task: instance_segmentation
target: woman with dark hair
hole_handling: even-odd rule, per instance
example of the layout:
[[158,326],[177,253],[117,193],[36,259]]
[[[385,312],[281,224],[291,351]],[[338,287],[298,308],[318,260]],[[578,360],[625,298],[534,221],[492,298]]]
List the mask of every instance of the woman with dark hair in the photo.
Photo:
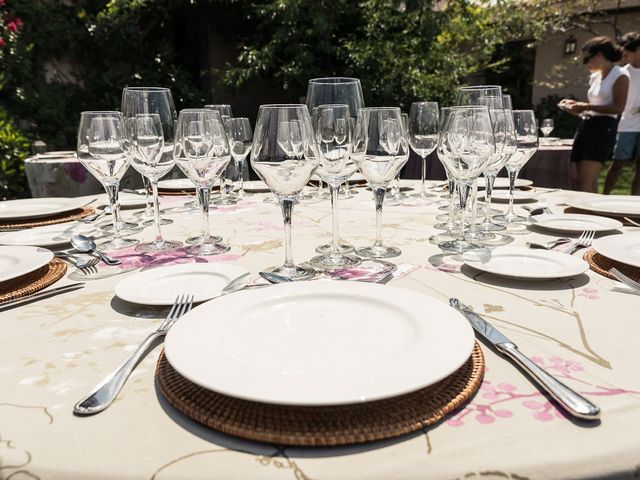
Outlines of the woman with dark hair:
[[629,83],[628,73],[616,63],[621,59],[621,49],[615,45],[611,39],[602,36],[593,38],[586,42],[582,48],[583,62],[591,72],[587,94],[588,102],[580,102],[570,99],[563,99],[558,106],[574,114],[580,115],[583,119],[575,137],[571,157],[572,162],[577,162],[578,178],[578,190],[597,193],[598,174],[604,163],[611,158],[616,138],[618,116],[624,109],[626,101]]

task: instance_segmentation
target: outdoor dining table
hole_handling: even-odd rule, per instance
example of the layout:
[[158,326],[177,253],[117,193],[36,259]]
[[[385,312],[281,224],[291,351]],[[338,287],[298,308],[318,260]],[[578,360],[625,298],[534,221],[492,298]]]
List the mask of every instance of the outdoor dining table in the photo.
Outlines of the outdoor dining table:
[[[0,477],[15,479],[400,479],[487,478],[491,479],[636,478],[640,469],[640,323],[638,316],[640,296],[593,271],[569,278],[544,281],[507,279],[474,270],[429,242],[441,198],[435,197],[426,205],[385,205],[382,230],[387,243],[401,248],[402,256],[392,259],[404,272],[387,285],[416,291],[445,302],[456,296],[511,338],[530,358],[601,408],[601,419],[592,423],[569,418],[516,367],[482,342],[486,368],[481,388],[469,402],[437,424],[404,436],[376,442],[325,448],[294,447],[249,441],[212,430],[180,414],[165,400],[153,378],[161,348],[157,348],[141,362],[110,409],[89,417],[74,416],[72,407],[108,373],[120,365],[146,335],[156,327],[169,308],[137,305],[115,297],[114,286],[138,270],[86,281],[85,288],[0,312]],[[212,212],[212,233],[221,235],[232,246],[228,254],[197,259],[245,266],[256,277],[259,271],[282,262],[282,215],[276,204],[263,202],[271,193],[255,193],[233,205],[220,207]],[[315,247],[331,238],[331,217],[329,201],[303,200],[295,207],[293,225],[293,258],[300,262],[313,257]],[[373,243],[375,218],[372,192],[359,185],[351,198],[340,199],[341,237],[359,247]],[[164,237],[183,240],[200,229],[200,212],[171,210],[193,198],[173,196],[160,199],[173,223],[163,227]],[[180,250],[160,255],[130,256],[121,267],[137,269],[196,261]],[[537,188],[539,195],[554,212],[561,212],[567,199],[580,193]],[[527,234],[515,236],[512,245],[524,245],[525,241],[548,241],[559,234],[532,228]],[[136,235],[143,240],[153,239],[152,226]],[[403,181],[403,185],[417,191],[418,181]],[[623,235],[638,227],[621,227]],[[72,283],[65,277],[57,285]]]

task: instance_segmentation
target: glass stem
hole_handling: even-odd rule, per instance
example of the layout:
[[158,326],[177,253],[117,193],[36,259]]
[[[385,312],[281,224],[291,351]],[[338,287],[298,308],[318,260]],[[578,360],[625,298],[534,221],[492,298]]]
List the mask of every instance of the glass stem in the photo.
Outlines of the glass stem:
[[336,186],[330,185],[330,186],[332,217],[333,236],[332,240],[331,253],[334,254],[339,254],[339,219],[338,210],[339,190],[340,186]]
[[208,240],[210,235],[209,218],[209,208],[211,188],[210,186],[198,188],[197,193],[200,204],[202,208],[202,235],[203,239],[201,243],[204,245]]
[[145,211],[150,213],[152,208],[153,208],[152,193],[152,189],[150,181],[143,175],[140,176],[142,176],[144,191],[145,189],[145,197],[146,207]]
[[220,176],[220,198],[222,204],[226,199],[226,172],[223,170]]
[[383,246],[382,237],[382,215],[383,203],[386,191],[386,188],[379,188],[374,188],[374,193],[376,213],[376,237],[374,247],[379,247]]
[[239,184],[239,191],[241,196],[244,196],[245,191],[244,193],[243,176],[243,169],[244,159],[240,159],[237,163],[238,174]]
[[152,194],[153,204],[154,220],[154,224],[156,232],[154,243],[158,244],[164,242],[161,234],[160,221],[159,195],[158,192],[158,179],[154,180],[151,180]]
[[421,183],[421,189],[420,194],[422,198],[426,198],[426,188],[425,184],[426,178],[426,168],[427,164],[426,155],[425,157],[421,157],[422,161]]
[[510,189],[509,204],[508,211],[506,215],[507,217],[511,217],[515,216],[514,209],[515,182],[516,178],[517,178],[518,170],[514,169],[508,169],[509,181],[509,191]]
[[280,202],[283,216],[285,235],[285,260],[284,267],[293,269],[295,266],[293,262],[292,256],[291,237],[291,231],[292,213],[294,202],[290,199],[282,199]]
[[104,185],[108,197],[111,210],[111,215],[113,227],[113,239],[120,239],[121,237],[118,225],[120,221],[119,214],[118,193],[119,181],[114,184]]
[[475,226],[477,218],[477,208],[478,204],[477,199],[477,179],[474,179],[473,184],[471,188],[471,202],[472,200],[471,209],[471,218],[470,225],[472,228]]
[[[454,221],[455,211],[455,194],[457,189],[457,185],[455,180],[449,179],[448,182],[450,202],[449,207],[448,214],[449,218],[448,223],[450,225],[455,225],[455,219]],[[452,229],[456,227],[454,226]]]
[[465,235],[465,223],[464,218],[466,206],[470,185],[467,183],[460,181],[457,182],[457,187],[459,198],[460,207],[459,214],[459,219],[460,225],[458,241],[464,241]]
[[492,199],[492,192],[495,181],[496,175],[494,174],[485,174],[486,187],[485,204],[485,218],[484,223],[488,224],[491,223],[490,218],[491,207]]

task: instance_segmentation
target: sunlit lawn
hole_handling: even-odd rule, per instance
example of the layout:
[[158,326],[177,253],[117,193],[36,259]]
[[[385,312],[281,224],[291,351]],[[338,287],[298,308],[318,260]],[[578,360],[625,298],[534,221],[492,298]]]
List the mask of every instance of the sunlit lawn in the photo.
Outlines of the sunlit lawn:
[[[631,184],[635,171],[635,162],[629,162],[628,165],[625,165],[616,186],[612,192],[614,194],[623,194],[627,195],[631,194]],[[599,177],[599,192],[603,191],[605,179],[607,174],[610,163],[606,163],[604,168],[601,171]]]

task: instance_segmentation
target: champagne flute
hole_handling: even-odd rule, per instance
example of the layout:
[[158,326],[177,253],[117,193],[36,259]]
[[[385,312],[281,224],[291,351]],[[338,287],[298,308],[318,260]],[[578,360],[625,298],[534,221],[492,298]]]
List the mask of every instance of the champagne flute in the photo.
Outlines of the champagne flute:
[[516,214],[513,207],[515,191],[515,182],[520,170],[538,149],[538,139],[535,115],[532,110],[512,110],[517,143],[516,151],[509,158],[505,166],[509,176],[509,186],[510,190],[509,203],[509,207],[507,213],[502,215],[494,216],[494,220],[506,224],[508,230],[515,231],[522,231],[527,228],[520,222],[526,222],[527,218]]
[[388,258],[398,256],[402,253],[398,248],[383,245],[381,232],[383,203],[387,187],[407,161],[409,157],[409,148],[408,135],[402,121],[400,109],[396,107],[378,107],[361,109],[358,118],[356,129],[356,152],[355,159],[363,175],[374,192],[376,211],[376,238],[373,246],[356,249],[356,253],[362,257],[371,258]]
[[309,263],[316,268],[325,269],[358,265],[362,261],[358,258],[344,254],[345,250],[354,248],[340,243],[339,238],[338,202],[340,185],[346,181],[358,168],[355,162],[350,158],[352,147],[352,137],[349,105],[344,104],[340,105],[320,105],[315,110],[316,141],[320,162],[317,173],[330,187],[333,227],[332,243],[327,246],[322,246],[317,249],[323,254],[312,258]]
[[435,150],[438,141],[439,123],[439,111],[437,102],[414,102],[411,106],[409,116],[409,139],[410,145],[414,152],[421,158],[422,162],[421,187],[420,192],[416,196],[423,200],[431,196],[427,194],[425,185],[427,161],[427,157]]
[[[204,106],[205,109],[216,111],[220,114],[227,136],[230,136],[230,120],[233,116],[231,105],[227,104],[209,104]],[[218,205],[232,205],[238,202],[235,199],[227,194],[226,185],[227,172],[225,169],[220,176],[220,196],[212,202]],[[228,143],[231,143],[230,138]]]
[[79,127],[77,141],[77,155],[79,160],[92,175],[101,182],[109,198],[113,228],[112,239],[100,246],[106,249],[121,249],[135,245],[139,242],[134,239],[122,238],[120,232],[120,224],[118,204],[118,191],[119,183],[130,164],[125,151],[124,118],[120,112],[110,111],[95,111],[91,112],[82,112]]
[[251,151],[253,135],[249,119],[245,117],[230,118],[230,141],[231,153],[236,166],[238,177],[238,184],[237,197],[241,198],[245,197],[243,171],[245,160]]
[[318,166],[318,154],[307,106],[300,104],[260,105],[254,135],[250,161],[253,168],[274,194],[281,206],[284,221],[285,239],[285,263],[281,266],[266,270],[290,280],[303,280],[313,278],[316,274],[314,269],[293,264],[291,241],[291,223],[293,206],[301,192]]
[[230,246],[218,243],[217,238],[209,236],[209,207],[211,190],[215,181],[230,162],[231,153],[220,115],[217,111],[202,109],[185,109],[180,112],[178,123],[178,133],[174,148],[174,153],[178,166],[195,185],[202,210],[202,221],[203,226],[199,244],[189,247],[188,252],[197,255],[214,255],[229,251]]

